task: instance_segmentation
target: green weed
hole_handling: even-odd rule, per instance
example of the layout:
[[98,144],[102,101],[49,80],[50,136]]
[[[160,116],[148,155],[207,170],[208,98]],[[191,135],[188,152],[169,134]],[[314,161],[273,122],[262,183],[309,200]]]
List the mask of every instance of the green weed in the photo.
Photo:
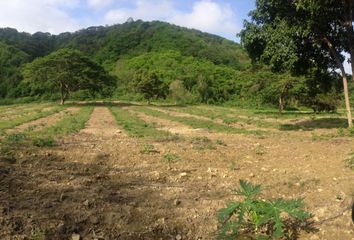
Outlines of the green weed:
[[159,153],[161,152],[157,150],[154,145],[149,144],[145,144],[144,143],[143,148],[140,152],[140,153],[145,154],[150,154]]
[[351,153],[349,157],[345,160],[345,163],[346,167],[350,168],[350,169],[354,170],[354,153]]
[[192,145],[193,143],[193,148],[197,150],[215,150],[216,148],[215,144],[209,138],[205,137],[193,137],[191,140]]
[[45,138],[39,138],[33,139],[32,144],[37,147],[51,147],[55,146],[55,140],[51,137],[47,137]]
[[254,185],[244,180],[240,180],[240,189],[236,190],[236,195],[243,197],[244,201],[237,201],[229,202],[226,208],[223,208],[218,211],[218,219],[220,226],[218,230],[218,237],[221,239],[234,239],[247,236],[252,239],[275,239],[288,238],[297,234],[301,230],[308,228],[308,220],[311,216],[311,214],[303,210],[304,204],[301,199],[286,200],[282,199],[270,200],[264,200],[257,197],[261,192],[261,185]]
[[163,156],[164,161],[169,162],[167,163],[172,163],[176,162],[180,160],[180,157],[176,154],[172,153],[168,153]]

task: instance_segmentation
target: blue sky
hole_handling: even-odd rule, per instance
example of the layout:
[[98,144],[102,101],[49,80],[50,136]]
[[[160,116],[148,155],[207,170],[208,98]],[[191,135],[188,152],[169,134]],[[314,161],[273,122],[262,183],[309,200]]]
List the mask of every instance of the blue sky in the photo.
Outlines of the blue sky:
[[100,25],[110,25],[124,22],[130,17],[147,21],[156,20],[166,21],[178,25],[196,29],[220,35],[229,39],[237,41],[236,34],[242,29],[243,21],[247,16],[248,12],[254,8],[255,0],[0,0],[0,27],[12,27],[22,31],[33,33],[37,31],[50,32],[55,34],[66,31],[75,31],[86,27]]

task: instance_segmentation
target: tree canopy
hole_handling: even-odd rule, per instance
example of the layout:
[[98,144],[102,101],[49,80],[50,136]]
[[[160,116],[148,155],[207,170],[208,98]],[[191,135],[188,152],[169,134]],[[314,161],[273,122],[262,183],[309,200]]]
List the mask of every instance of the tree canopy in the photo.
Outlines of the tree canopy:
[[347,76],[343,66],[344,56],[344,52],[353,53],[353,30],[352,26],[353,18],[353,4],[351,0],[342,0],[338,1],[330,0],[298,0],[294,1],[272,0],[256,0],[256,9],[250,13],[251,18],[251,22],[245,22],[245,28],[240,34],[243,44],[254,61],[260,61],[270,65],[274,71],[289,71],[295,74],[307,74],[316,68],[319,73],[325,71],[329,74],[335,74],[334,69],[339,69],[343,79],[343,87],[348,120],[348,125],[352,126],[352,118],[350,108],[347,80]]
[[47,56],[40,58],[38,58],[25,66],[23,73],[24,77],[24,83],[27,84],[31,91],[31,94],[40,94],[44,92],[60,93],[61,105],[68,98],[70,93],[80,90],[87,90],[92,95],[106,91],[108,87],[114,84],[112,77],[109,76],[102,67],[91,60],[89,58],[79,51],[65,48],[52,53]]

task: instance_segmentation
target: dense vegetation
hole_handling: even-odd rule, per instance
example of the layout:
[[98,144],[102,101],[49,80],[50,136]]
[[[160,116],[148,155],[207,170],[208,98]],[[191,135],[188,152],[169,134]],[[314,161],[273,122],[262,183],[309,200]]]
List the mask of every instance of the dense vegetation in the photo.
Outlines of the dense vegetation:
[[[104,91],[86,91],[89,89],[76,86],[70,90],[72,98],[83,99],[92,97],[137,100],[167,99],[174,102],[194,103],[198,102],[209,103],[220,103],[229,102],[240,105],[265,106],[263,105],[279,106],[280,112],[285,108],[305,106],[311,107],[316,111],[331,111],[336,109],[340,103],[342,86],[338,81],[339,75],[333,71],[328,71],[328,56],[323,62],[311,60],[311,64],[302,60],[307,57],[299,58],[302,54],[292,38],[285,22],[273,23],[265,31],[252,22],[245,25],[245,29],[240,36],[245,49],[236,43],[217,36],[157,21],[145,22],[138,20],[106,27],[92,27],[72,33],[64,33],[57,35],[46,33],[27,34],[8,28],[0,29],[0,62],[2,70],[0,77],[0,98],[10,98],[29,97],[36,99],[59,99],[58,89],[41,86],[41,90],[35,90],[28,80],[32,75],[38,78],[34,65],[41,63],[46,67],[49,62],[47,56],[61,49],[74,49],[85,59],[96,63],[95,68],[100,64],[103,68],[90,77],[102,83],[108,83]],[[280,43],[286,43],[287,48],[282,48]]]

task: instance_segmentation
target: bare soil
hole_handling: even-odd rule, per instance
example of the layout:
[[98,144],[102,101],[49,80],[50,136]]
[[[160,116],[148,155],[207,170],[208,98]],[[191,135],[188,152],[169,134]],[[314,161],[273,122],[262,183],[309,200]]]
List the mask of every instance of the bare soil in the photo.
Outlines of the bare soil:
[[[319,231],[312,233],[302,233],[299,239],[354,239],[354,227],[351,221],[349,207],[354,191],[354,172],[346,168],[343,162],[354,149],[354,140],[350,138],[337,138],[319,141],[314,140],[305,133],[300,132],[265,136],[261,137],[246,135],[213,133],[203,130],[195,130],[176,122],[139,114],[147,122],[155,122],[159,128],[180,134],[186,138],[172,142],[157,142],[153,140],[130,138],[116,125],[112,115],[106,107],[100,106],[95,109],[85,128],[77,134],[64,137],[55,148],[22,149],[15,164],[0,163],[0,239],[27,239],[34,236],[43,236],[47,239],[71,239],[74,233],[80,235],[81,239],[181,239],[214,239],[217,227],[216,212],[230,200],[239,199],[232,192],[238,185],[239,179],[246,179],[254,183],[263,184],[263,198],[304,198],[308,210],[315,214],[313,219]],[[205,136],[212,142],[207,144],[195,142],[194,136]],[[179,158],[175,162],[167,162],[165,154],[173,154]],[[147,144],[154,145],[155,152],[147,153],[142,151]]]

